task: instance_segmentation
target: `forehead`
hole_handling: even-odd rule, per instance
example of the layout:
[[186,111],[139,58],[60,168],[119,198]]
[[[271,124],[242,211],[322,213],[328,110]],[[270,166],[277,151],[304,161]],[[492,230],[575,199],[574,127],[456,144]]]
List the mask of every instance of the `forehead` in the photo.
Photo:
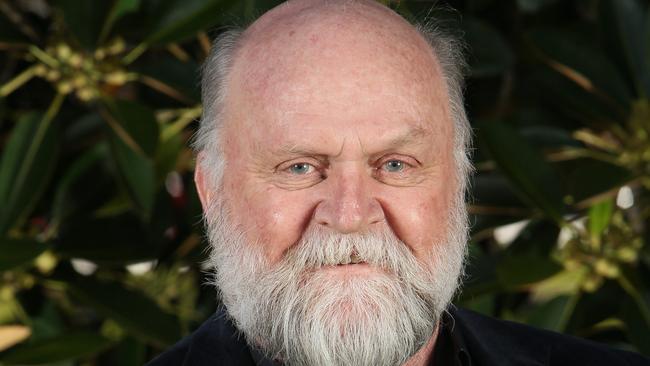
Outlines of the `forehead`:
[[[246,37],[245,44],[238,53],[231,75],[226,106],[229,122],[248,129],[264,129],[271,134],[272,130],[303,129],[313,130],[323,126],[336,127],[338,131],[375,126],[377,134],[385,133],[388,128],[401,124],[416,128],[428,128],[435,131],[447,131],[450,127],[446,86],[442,78],[440,67],[430,48],[417,32],[400,18],[395,19],[370,11],[366,18],[358,19],[358,14],[351,13],[305,14],[282,20],[281,24],[269,25]],[[405,126],[396,126],[405,131]]]

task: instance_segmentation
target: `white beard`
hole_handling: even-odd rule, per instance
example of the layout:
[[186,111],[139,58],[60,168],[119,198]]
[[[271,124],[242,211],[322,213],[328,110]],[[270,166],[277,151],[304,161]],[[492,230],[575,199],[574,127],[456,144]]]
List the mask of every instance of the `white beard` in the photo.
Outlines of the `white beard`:
[[[222,202],[214,202],[205,215],[212,249],[208,265],[215,270],[215,283],[229,314],[248,342],[272,359],[281,360],[288,365],[349,365],[362,366],[401,365],[425,345],[432,336],[442,313],[449,304],[459,284],[466,252],[467,224],[465,206],[457,205],[449,220],[446,242],[433,244],[429,259],[418,261],[404,244],[387,228],[381,232],[358,234],[342,234],[320,227],[310,227],[298,244],[289,249],[278,263],[270,264],[262,252],[265,243],[248,243],[242,231],[231,224]],[[352,256],[370,265],[370,270],[360,275],[335,274],[320,267],[348,263]]]

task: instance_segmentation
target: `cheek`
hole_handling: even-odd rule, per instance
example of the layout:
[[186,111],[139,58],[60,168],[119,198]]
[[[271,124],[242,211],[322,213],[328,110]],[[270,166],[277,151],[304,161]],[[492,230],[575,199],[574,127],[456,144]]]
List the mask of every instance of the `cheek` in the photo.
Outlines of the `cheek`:
[[267,258],[273,263],[281,259],[284,252],[295,244],[300,238],[311,216],[313,209],[313,204],[293,193],[291,197],[285,192],[273,187],[261,188],[240,185],[238,190],[234,190],[230,192],[236,192],[233,197],[233,219],[237,221],[246,234],[247,242],[262,245]]
[[434,244],[445,239],[447,232],[448,217],[453,191],[453,185],[446,182],[427,187],[408,188],[408,192],[401,188],[399,192],[384,192],[383,197],[399,197],[399,199],[383,199],[382,204],[388,223],[400,239],[410,247],[416,257],[422,258],[428,254]]
[[428,252],[434,243],[444,239],[447,223],[447,214],[449,206],[444,190],[440,190],[424,192],[418,190],[412,195],[411,199],[404,199],[394,205],[389,205],[385,208],[396,213],[387,215],[388,217],[393,218],[393,222],[389,222],[400,239],[408,245],[417,257],[423,256],[425,252]]

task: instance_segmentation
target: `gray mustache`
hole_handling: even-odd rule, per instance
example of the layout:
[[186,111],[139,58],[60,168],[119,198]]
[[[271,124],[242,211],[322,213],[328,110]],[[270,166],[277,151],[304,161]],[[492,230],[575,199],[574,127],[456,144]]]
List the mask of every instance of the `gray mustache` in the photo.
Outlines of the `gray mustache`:
[[316,227],[308,230],[300,241],[287,251],[282,262],[289,262],[294,268],[315,269],[325,266],[333,266],[354,263],[366,263],[396,274],[402,271],[405,266],[412,266],[418,262],[405,244],[397,238],[393,232],[388,229],[374,232],[347,234],[337,233],[324,228]]

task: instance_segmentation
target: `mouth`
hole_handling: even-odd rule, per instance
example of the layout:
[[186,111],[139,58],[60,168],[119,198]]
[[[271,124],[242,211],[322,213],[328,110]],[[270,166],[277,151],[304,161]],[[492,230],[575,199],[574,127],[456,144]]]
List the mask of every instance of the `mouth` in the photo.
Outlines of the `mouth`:
[[353,265],[360,264],[366,264],[366,262],[362,260],[362,258],[355,252],[354,252],[345,260],[344,260],[337,264],[337,266]]

